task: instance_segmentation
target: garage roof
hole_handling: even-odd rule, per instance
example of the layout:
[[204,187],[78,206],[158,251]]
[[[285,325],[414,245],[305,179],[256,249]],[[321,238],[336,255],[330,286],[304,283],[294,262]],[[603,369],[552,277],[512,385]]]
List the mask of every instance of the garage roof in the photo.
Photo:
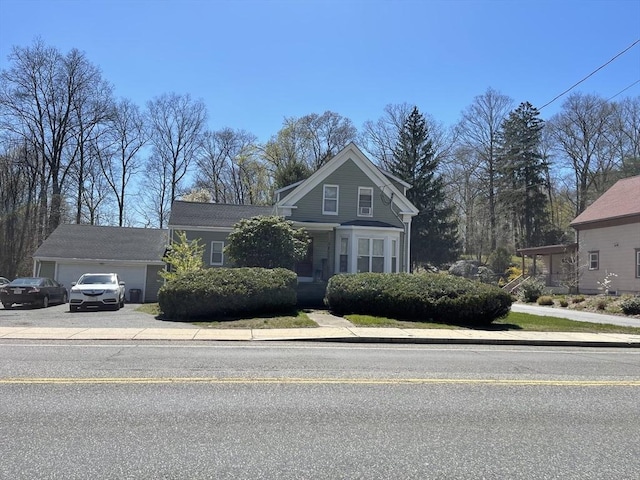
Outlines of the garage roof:
[[32,257],[41,260],[52,258],[60,259],[89,260],[111,260],[156,263],[161,261],[164,254],[168,239],[168,230],[160,229],[85,225],[69,224],[62,224],[41,244]]

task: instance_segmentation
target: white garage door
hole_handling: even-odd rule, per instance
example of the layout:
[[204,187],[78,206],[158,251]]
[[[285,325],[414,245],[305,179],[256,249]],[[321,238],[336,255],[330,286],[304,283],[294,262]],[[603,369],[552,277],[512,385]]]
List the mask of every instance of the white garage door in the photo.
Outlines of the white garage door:
[[126,285],[126,296],[128,301],[130,296],[129,289],[140,289],[143,296],[144,294],[146,275],[146,266],[116,266],[112,265],[98,266],[88,263],[86,264],[58,264],[57,280],[62,283],[69,289],[72,283],[77,281],[82,274],[87,273],[117,273]]

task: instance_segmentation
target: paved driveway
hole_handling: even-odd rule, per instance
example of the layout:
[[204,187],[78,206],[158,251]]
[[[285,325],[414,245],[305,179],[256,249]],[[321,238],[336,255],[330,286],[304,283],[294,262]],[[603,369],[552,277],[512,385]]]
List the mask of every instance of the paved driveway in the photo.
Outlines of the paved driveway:
[[172,322],[157,320],[154,316],[144,313],[135,311],[139,304],[125,304],[125,307],[117,311],[96,310],[82,311],[70,313],[68,303],[45,308],[15,307],[9,310],[0,307],[0,326],[7,327],[71,327],[90,328],[94,327],[105,328],[195,328],[191,323]]

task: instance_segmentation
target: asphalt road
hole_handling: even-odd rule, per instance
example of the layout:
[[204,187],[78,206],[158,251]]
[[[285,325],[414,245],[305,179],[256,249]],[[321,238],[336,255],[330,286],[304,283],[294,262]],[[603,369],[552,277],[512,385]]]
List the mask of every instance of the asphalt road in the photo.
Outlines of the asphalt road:
[[120,343],[4,342],[0,345],[0,478],[227,479],[341,479],[433,478],[478,479],[635,479],[640,468],[640,352],[628,349],[465,347],[282,344]]

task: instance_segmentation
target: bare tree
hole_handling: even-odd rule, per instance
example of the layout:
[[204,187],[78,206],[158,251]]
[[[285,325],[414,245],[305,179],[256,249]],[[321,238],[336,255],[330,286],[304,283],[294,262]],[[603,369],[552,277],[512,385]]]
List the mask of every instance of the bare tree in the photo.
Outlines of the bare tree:
[[243,167],[246,163],[246,159],[255,157],[257,138],[252,134],[243,130],[234,130],[229,127],[215,132],[207,132],[204,137],[203,154],[195,161],[198,167],[196,175],[196,187],[207,189],[216,203],[245,203],[242,188],[242,181]]
[[307,140],[310,144],[310,150],[312,155],[308,162],[311,169],[315,171],[339,152],[343,148],[351,142],[355,140],[357,131],[350,119],[344,117],[332,111],[326,111],[321,115],[313,113],[302,117],[298,121]]
[[164,163],[163,170],[168,176],[168,199],[169,205],[175,200],[180,193],[181,183],[189,172],[189,167],[201,152],[203,136],[206,118],[206,107],[201,100],[193,101],[189,95],[180,95],[173,93],[161,95],[148,103],[148,126],[155,159]]
[[619,159],[620,169],[619,177],[624,177],[640,175],[640,97],[628,98],[612,105],[613,107],[610,136],[610,140],[614,148],[616,157]]
[[[389,169],[389,165],[393,162],[393,151],[399,139],[399,135],[414,107],[406,103],[401,104],[390,104],[385,107],[383,115],[376,122],[366,121],[363,126],[363,131],[358,137],[361,146],[382,168]],[[424,118],[433,146],[434,156],[443,170],[452,155],[454,144],[454,132],[450,131],[428,114],[424,113]]]
[[376,121],[367,120],[363,125],[363,130],[359,137],[359,141],[362,146],[383,168],[387,168],[389,164],[393,161],[393,151],[398,142],[399,133],[405,124],[408,117],[414,106],[407,103],[402,104],[389,104],[385,106],[383,116]]
[[136,205],[137,212],[144,221],[146,227],[164,228],[168,221],[171,205],[170,199],[171,183],[170,165],[157,155],[152,155],[146,162],[143,179],[140,185],[139,194],[139,201]]
[[37,163],[41,166],[40,211],[46,216],[50,199],[50,212],[40,236],[46,236],[61,222],[63,210],[63,192],[69,171],[74,161],[69,145],[76,131],[78,115],[76,110],[94,93],[98,85],[103,85],[100,71],[90,63],[82,53],[74,49],[64,56],[54,48],[45,46],[39,39],[32,47],[14,47],[9,57],[12,66],[0,74],[0,107],[2,128],[22,138],[34,147],[38,158]]
[[461,144],[471,151],[481,162],[482,180],[488,203],[490,242],[491,252],[496,249],[498,236],[497,223],[496,163],[498,156],[499,131],[503,122],[513,107],[513,99],[490,88],[483,95],[475,97],[474,102],[463,112],[461,120],[457,126],[457,132]]
[[99,153],[101,169],[116,201],[118,213],[118,225],[122,227],[125,223],[125,210],[128,187],[134,175],[138,173],[142,166],[139,157],[140,152],[148,140],[143,116],[137,106],[127,99],[123,99],[118,102],[112,110],[106,125],[105,146]]
[[12,278],[19,275],[30,274],[30,252],[37,247],[37,239],[36,234],[38,217],[36,213],[38,206],[36,201],[38,197],[39,178],[36,163],[31,157],[35,153],[24,140],[4,137],[1,144],[0,166],[0,270],[5,277]]
[[[615,163],[607,136],[607,130],[610,124],[611,106],[596,96],[577,93],[570,96],[562,106],[562,111],[551,118],[549,122],[558,150],[561,166],[569,168],[572,173],[573,181],[575,215],[581,213],[586,207],[590,198],[596,196],[595,190],[591,196],[592,187],[602,183],[606,183],[606,178],[615,167]],[[603,193],[603,185],[598,190]]]

